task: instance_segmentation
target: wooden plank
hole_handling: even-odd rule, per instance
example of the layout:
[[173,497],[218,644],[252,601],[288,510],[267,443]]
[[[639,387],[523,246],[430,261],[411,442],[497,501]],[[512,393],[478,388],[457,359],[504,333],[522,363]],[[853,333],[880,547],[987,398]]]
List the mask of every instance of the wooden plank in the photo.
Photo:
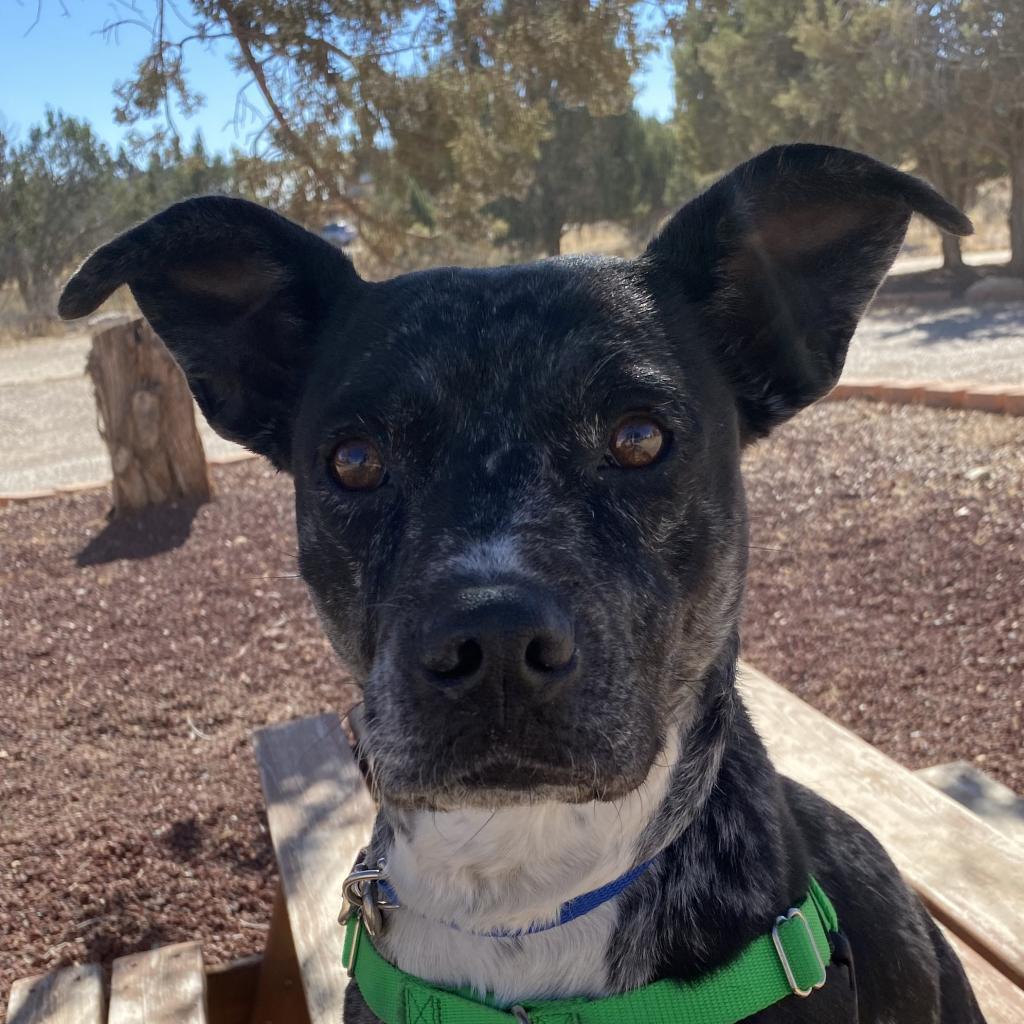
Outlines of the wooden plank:
[[262,956],[254,955],[206,969],[207,1013],[209,1024],[249,1024],[262,965]]
[[776,765],[782,772],[812,788],[859,820],[885,845],[896,864],[936,917],[1020,987],[1024,987],[1024,851],[955,801],[917,778],[914,774],[749,666],[741,667],[741,685],[754,720]]
[[978,769],[975,765],[962,761],[936,765],[914,771],[915,775],[946,794],[986,821],[991,826],[1024,848],[1024,797],[1019,796],[1009,788]]
[[303,988],[301,971],[293,939],[283,892],[279,884],[275,897],[270,925],[252,1007],[247,1024],[309,1024],[310,1018]]
[[123,957],[114,961],[108,1024],[207,1024],[205,978],[200,944],[192,942],[166,946],[151,951]]
[[1024,1020],[1024,992],[948,929],[940,925],[948,940],[959,957],[971,984],[982,1011],[988,1024],[1022,1024]]
[[337,1024],[341,1020],[346,976],[341,960],[343,937],[337,918],[341,902],[341,886],[361,848],[366,844],[376,810],[354,759],[337,715],[325,715],[274,726],[257,732],[254,741],[266,802],[269,826],[278,863],[290,930],[301,973],[310,1019],[314,1024]]
[[7,1008],[7,1024],[102,1024],[106,1019],[102,972],[96,964],[70,967],[40,976],[17,980],[12,987]]

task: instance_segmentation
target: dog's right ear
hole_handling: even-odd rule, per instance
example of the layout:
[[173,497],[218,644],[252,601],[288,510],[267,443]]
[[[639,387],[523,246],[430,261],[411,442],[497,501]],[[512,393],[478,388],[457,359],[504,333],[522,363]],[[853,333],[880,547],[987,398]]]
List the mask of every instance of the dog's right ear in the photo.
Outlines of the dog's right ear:
[[828,392],[840,376],[849,342],[859,319],[896,256],[913,212],[921,214],[949,233],[965,236],[973,230],[969,219],[924,182],[857,152],[810,144],[778,146],[742,164],[680,210],[649,246],[641,263],[653,293],[669,303],[683,299],[696,312],[706,343],[734,388],[745,439],[754,439]]
[[289,469],[292,423],[315,346],[329,315],[353,308],[365,287],[348,258],[329,243],[269,210],[247,201],[218,196],[197,198],[178,203],[96,250],[66,284],[57,309],[65,320],[89,315],[122,284],[128,284],[141,310],[181,366],[202,411],[217,432],[269,458],[278,468]]

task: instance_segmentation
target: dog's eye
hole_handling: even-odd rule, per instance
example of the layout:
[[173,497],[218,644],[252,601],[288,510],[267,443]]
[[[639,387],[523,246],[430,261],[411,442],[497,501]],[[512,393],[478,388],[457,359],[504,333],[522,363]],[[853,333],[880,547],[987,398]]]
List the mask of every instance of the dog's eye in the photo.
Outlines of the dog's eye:
[[378,487],[384,479],[385,471],[380,451],[371,440],[357,438],[341,442],[333,451],[330,462],[330,468],[336,480],[345,488],[351,490],[372,490]]
[[661,453],[665,445],[665,435],[660,426],[651,419],[641,416],[631,416],[621,421],[613,431],[609,444],[608,455],[615,464],[623,468],[638,468],[652,464]]

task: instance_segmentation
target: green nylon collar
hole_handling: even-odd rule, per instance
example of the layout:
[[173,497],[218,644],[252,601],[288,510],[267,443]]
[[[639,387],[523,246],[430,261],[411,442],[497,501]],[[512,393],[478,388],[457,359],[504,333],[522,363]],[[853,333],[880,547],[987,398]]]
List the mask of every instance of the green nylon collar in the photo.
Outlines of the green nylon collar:
[[778,919],[772,931],[752,941],[731,962],[691,981],[662,980],[633,991],[598,999],[570,999],[525,1003],[514,1012],[498,1009],[460,993],[433,986],[398,969],[380,956],[355,913],[347,922],[343,958],[371,1011],[386,1024],[515,1024],[527,1018],[531,1024],[703,1024],[735,1024],[791,995],[807,995],[824,984],[831,952],[827,934],[839,930],[835,910],[817,882],[812,877],[805,902]]

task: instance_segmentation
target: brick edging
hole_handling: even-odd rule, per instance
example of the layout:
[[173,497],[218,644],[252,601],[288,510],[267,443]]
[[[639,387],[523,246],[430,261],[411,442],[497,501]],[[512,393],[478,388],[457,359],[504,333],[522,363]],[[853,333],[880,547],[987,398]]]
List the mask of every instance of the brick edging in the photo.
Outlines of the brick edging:
[[828,400],[864,399],[902,405],[921,405],[940,408],[983,411],[1013,416],[1024,416],[1024,387],[1001,385],[983,385],[964,382],[867,379],[851,379],[840,382],[827,397]]
[[[74,494],[108,488],[111,482],[110,477],[98,480],[82,481],[70,484],[55,485],[54,487],[18,492],[0,493],[0,506],[11,504],[52,498],[62,495]],[[207,457],[207,464],[213,466],[222,466],[258,458],[256,454],[245,451]]]

